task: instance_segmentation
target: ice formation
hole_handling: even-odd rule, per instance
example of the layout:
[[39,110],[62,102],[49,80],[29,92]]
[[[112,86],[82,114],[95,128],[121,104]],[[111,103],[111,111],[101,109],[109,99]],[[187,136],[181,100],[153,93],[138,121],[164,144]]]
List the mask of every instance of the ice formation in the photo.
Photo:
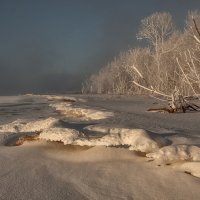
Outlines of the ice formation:
[[93,109],[86,107],[76,107],[71,105],[73,104],[69,103],[53,103],[55,104],[50,104],[51,108],[52,107],[64,115],[68,117],[81,119],[82,120],[98,120],[107,118],[113,116],[113,113],[108,111],[101,110],[95,109],[93,107]]
[[[94,138],[87,137],[82,133],[78,131],[73,129],[66,128],[50,127],[50,126],[47,128],[42,130],[40,134],[39,138],[42,139],[53,141],[59,141],[64,143],[65,144],[71,144],[83,146],[125,146],[129,148],[131,150],[139,151],[148,153],[149,152],[154,152],[164,145],[166,145],[167,141],[165,139],[161,138],[154,138],[149,134],[153,134],[145,130],[141,129],[136,129],[114,128],[107,130],[107,128],[103,129],[101,126],[101,130],[105,132],[108,131],[108,132],[109,133],[102,137],[98,137]],[[92,129],[91,125],[88,129]],[[93,129],[95,129],[95,126],[93,126]],[[99,130],[97,126],[96,128]]]
[[38,120],[33,121],[29,122],[27,122],[24,120],[17,120],[13,122],[6,124],[0,126],[0,133],[10,133],[27,132],[38,132],[51,127],[58,123],[58,119],[57,119],[50,117],[50,118]]
[[72,144],[76,139],[82,136],[83,135],[79,132],[73,129],[63,128],[49,128],[51,129],[47,129],[41,132],[39,138],[42,139],[50,141],[55,141],[62,142],[66,145],[68,144]]
[[102,125],[92,125],[85,128],[90,131],[95,131],[104,133],[108,133],[104,137],[96,139],[91,140],[90,143],[94,143],[96,145],[114,146],[119,145],[125,145],[129,146],[129,150],[132,150],[144,152],[148,153],[149,152],[153,152],[157,150],[161,147],[167,145],[169,141],[155,133],[153,133],[143,129],[138,129],[118,128],[112,128],[106,127]]
[[[103,125],[91,125],[86,127],[85,130],[87,130],[88,134],[87,136],[77,130],[68,128],[58,127],[59,123],[58,119],[50,117],[50,118],[32,121],[28,122],[24,120],[17,120],[11,123],[5,124],[0,126],[0,142],[1,144],[9,138],[14,137],[16,133],[36,132],[40,132],[39,139],[50,141],[56,141],[61,142],[65,145],[70,144],[74,145],[87,146],[119,146],[128,148],[130,150],[138,151],[146,153],[146,157],[150,159],[155,161],[159,164],[170,164],[184,161],[185,163],[178,165],[179,170],[188,172],[195,176],[200,177],[200,148],[196,146],[187,144],[175,144],[171,145],[170,141],[161,135],[156,133],[151,132],[143,129],[138,129],[120,128],[110,127]],[[187,142],[186,138],[175,136],[175,140],[176,143],[185,141]],[[95,136],[95,132],[102,133],[103,136],[99,137]],[[171,139],[174,139],[172,136]]]
[[200,161],[200,148],[196,146],[190,145],[170,145],[172,146],[167,146],[160,149],[156,152],[151,153],[147,154],[147,157],[155,161],[160,164],[169,164],[174,163],[180,161]]
[[51,95],[47,95],[46,98],[51,101],[66,101],[64,100],[71,102],[69,101],[73,102],[74,101],[75,103],[76,99],[75,97],[58,96]]
[[93,138],[91,139],[86,137],[82,134],[72,129],[62,128],[52,128],[48,130],[44,130],[40,135],[40,138],[53,141],[60,141],[64,143],[65,144],[72,144],[83,146],[121,146],[127,146],[131,150],[139,151],[148,153],[149,152],[153,152],[159,149],[162,145],[168,141],[160,140],[160,142],[156,141],[150,137],[149,132],[146,131],[142,129],[112,129],[112,131],[108,134],[102,137],[98,138]]

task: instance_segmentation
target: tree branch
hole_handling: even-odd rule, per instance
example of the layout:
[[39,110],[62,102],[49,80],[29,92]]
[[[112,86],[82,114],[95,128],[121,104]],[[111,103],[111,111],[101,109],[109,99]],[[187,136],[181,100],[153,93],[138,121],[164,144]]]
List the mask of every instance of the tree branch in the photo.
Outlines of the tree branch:
[[132,81],[134,84],[144,89],[156,94],[166,97],[171,98],[171,96],[169,95],[167,95],[163,93],[157,91],[153,89],[148,88],[134,81]]

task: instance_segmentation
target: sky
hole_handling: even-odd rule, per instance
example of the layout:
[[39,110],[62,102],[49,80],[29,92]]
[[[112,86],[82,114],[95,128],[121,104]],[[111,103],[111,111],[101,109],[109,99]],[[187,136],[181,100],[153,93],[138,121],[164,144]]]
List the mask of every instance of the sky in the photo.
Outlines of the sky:
[[176,24],[180,28],[184,26],[186,16],[189,10],[200,10],[200,0],[0,0],[0,95],[9,95],[29,93],[65,93],[71,91],[79,91],[82,83],[88,76],[97,71],[121,52],[139,46],[140,44],[136,37],[141,20],[154,12],[161,12],[165,11],[170,12],[173,17]]

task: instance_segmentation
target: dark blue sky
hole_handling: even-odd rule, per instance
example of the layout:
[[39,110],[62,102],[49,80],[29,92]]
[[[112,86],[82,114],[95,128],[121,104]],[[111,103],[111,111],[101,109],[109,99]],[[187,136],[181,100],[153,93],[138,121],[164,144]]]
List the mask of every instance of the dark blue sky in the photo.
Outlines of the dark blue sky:
[[82,81],[90,74],[97,71],[98,69],[119,54],[119,52],[138,45],[135,35],[140,24],[140,20],[156,11],[167,11],[172,14],[178,26],[183,27],[188,10],[200,9],[200,0],[99,0],[0,0],[0,95],[9,94],[27,93],[31,92],[38,93],[48,92],[53,93],[60,93],[71,90],[76,90],[80,89]]

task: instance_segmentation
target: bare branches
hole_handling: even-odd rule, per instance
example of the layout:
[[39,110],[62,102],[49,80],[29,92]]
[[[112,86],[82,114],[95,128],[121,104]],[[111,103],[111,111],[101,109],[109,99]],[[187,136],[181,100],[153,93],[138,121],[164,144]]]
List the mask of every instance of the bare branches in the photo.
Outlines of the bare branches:
[[198,36],[194,35],[193,34],[194,39],[199,43],[200,43],[200,39],[196,37]]
[[188,84],[191,88],[195,95],[197,95],[193,87],[191,82],[188,77],[188,75],[186,75],[177,57],[176,60],[178,64],[178,66],[179,66],[182,73]]
[[[186,96],[197,96],[200,100],[200,31],[198,25],[200,22],[200,13],[196,12],[191,12],[188,16],[187,24],[184,32],[179,31],[174,29],[172,18],[169,13],[155,13],[142,20],[140,30],[138,36],[141,39],[147,39],[151,46],[151,48],[135,48],[122,53],[111,62],[104,67],[96,74],[90,77],[83,86],[83,92],[86,91],[94,93],[121,94],[149,94],[158,100],[165,101],[169,101],[170,105],[169,110],[175,112],[175,107],[183,110],[178,104],[183,105],[184,109],[192,109],[197,107],[190,104],[186,106]],[[179,92],[174,93],[174,89]]]
[[150,44],[152,44],[156,51],[157,51],[158,46],[164,42],[174,31],[174,25],[172,20],[172,16],[168,13],[165,12],[161,13],[154,13],[151,15],[145,18],[141,21],[141,25],[140,30],[137,36],[138,39],[146,39],[148,40]]
[[139,76],[143,79],[144,78],[138,69],[133,65],[132,67]]
[[[196,31],[197,32],[199,37],[200,37],[200,32],[197,26],[195,19],[192,17],[192,18]],[[199,41],[199,40],[198,39],[198,41]]]
[[151,89],[140,84],[134,81],[132,81],[133,83],[139,87],[140,87],[146,90],[151,92],[153,94],[157,94],[165,97],[169,97],[169,98],[172,96],[168,95],[167,95],[161,92],[157,91],[154,89],[153,88]]

